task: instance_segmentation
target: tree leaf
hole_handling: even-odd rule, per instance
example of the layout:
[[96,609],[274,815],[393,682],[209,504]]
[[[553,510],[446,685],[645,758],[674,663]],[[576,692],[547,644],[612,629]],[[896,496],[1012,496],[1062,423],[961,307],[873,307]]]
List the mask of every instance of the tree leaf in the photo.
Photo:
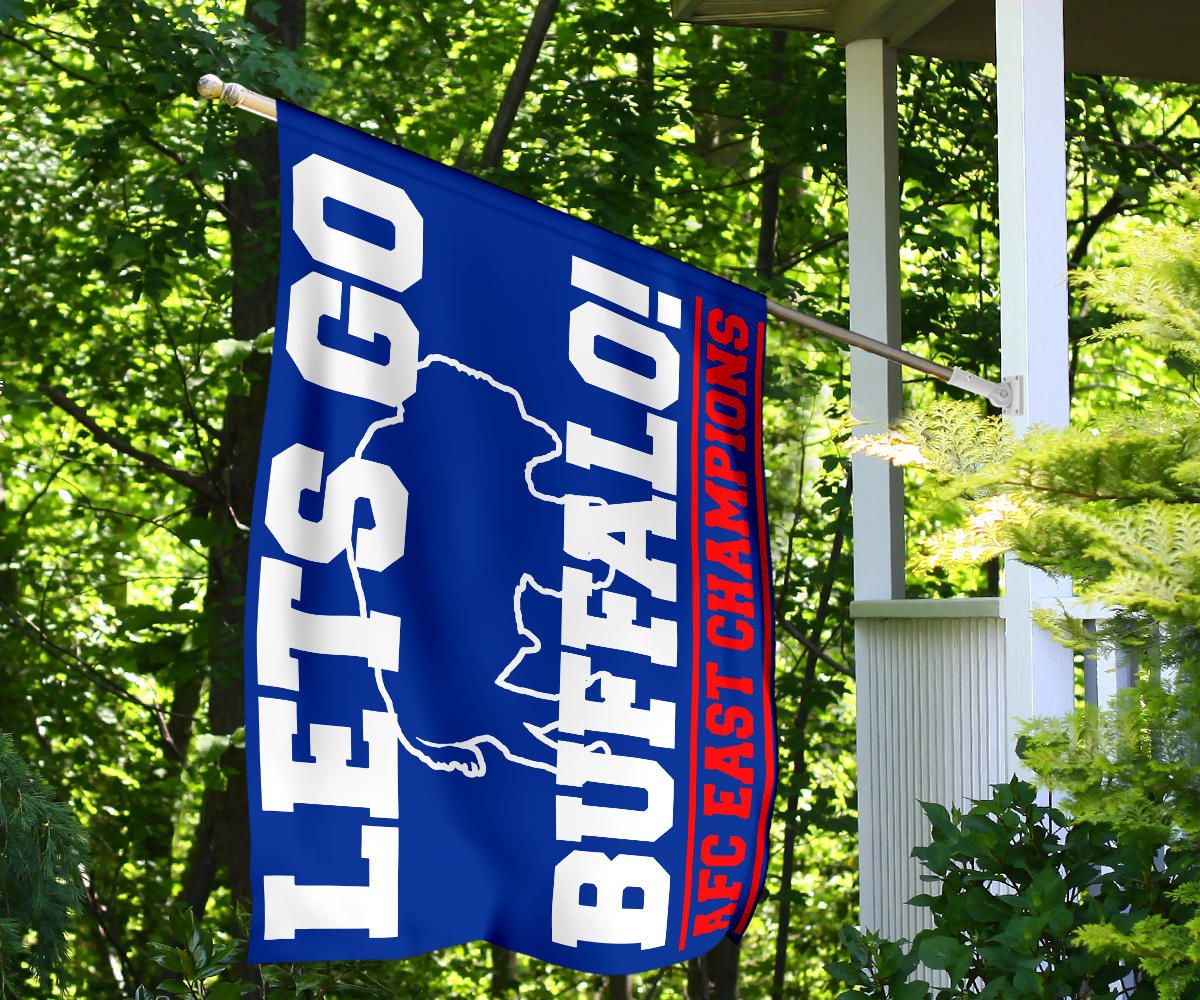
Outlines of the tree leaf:
[[959,981],[966,976],[972,962],[972,951],[960,940],[952,935],[935,934],[919,935],[914,947],[919,961],[931,968],[947,971],[953,981]]

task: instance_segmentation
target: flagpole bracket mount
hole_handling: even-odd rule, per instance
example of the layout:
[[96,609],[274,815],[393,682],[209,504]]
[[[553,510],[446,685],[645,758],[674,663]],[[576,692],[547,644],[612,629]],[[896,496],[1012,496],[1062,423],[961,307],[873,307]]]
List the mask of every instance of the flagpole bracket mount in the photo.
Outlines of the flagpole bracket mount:
[[1001,382],[994,382],[960,369],[955,369],[946,383],[983,397],[999,409],[1007,416],[1017,416],[1022,414],[1024,409],[1023,388],[1023,380],[1021,376],[1012,376],[1004,378]]

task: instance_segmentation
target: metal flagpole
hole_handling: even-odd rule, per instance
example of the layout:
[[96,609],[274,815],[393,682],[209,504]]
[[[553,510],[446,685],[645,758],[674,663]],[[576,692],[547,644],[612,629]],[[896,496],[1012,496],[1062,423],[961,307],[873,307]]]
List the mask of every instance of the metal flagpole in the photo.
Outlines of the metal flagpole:
[[[1022,411],[1019,377],[994,382],[960,369],[948,367],[853,331],[805,314],[769,299],[766,304],[769,314],[789,324],[806,329],[833,340],[884,358],[892,362],[921,372],[986,399],[1008,415],[1019,415]],[[236,83],[225,83],[215,75],[207,74],[200,79],[197,88],[200,96],[210,100],[219,100],[229,106],[249,112],[271,121],[277,121],[276,101]]]

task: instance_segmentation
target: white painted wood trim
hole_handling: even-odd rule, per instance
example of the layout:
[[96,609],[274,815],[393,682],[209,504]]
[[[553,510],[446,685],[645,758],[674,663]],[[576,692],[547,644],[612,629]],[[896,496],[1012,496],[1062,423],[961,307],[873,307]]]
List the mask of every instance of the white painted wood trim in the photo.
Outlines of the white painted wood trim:
[[[865,39],[846,46],[851,329],[899,348],[900,344],[899,190],[895,51],[879,39]],[[856,598],[867,600],[903,598],[905,564],[902,481],[900,471],[876,456],[857,455],[853,460],[854,577]],[[851,349],[851,412],[860,434],[882,432],[900,414],[902,401],[899,367],[857,349]]]
[[856,620],[875,619],[930,619],[989,618],[998,619],[1003,617],[1003,599],[994,597],[977,598],[923,599],[878,601],[874,600],[856,600],[850,604],[850,616]]
[[[1069,420],[1065,92],[1063,0],[996,0],[999,166],[1002,375],[1023,377],[1026,401],[1022,415],[1009,418],[1019,435],[1033,425],[1064,426]],[[1009,557],[1005,567],[1006,694],[1008,718],[1008,753],[1015,769],[1015,740],[1021,719],[1070,712],[1075,701],[1072,654],[1032,623],[1031,609],[1071,596],[1070,581],[1056,580]]]
[[1063,38],[1063,0],[996,0],[998,98],[1002,376],[1021,375],[1025,381],[1026,404],[1022,415],[1012,418],[1013,427],[1021,434],[1031,425],[1065,426],[1069,418],[1068,382],[1066,149]]
[[839,0],[831,9],[835,33],[840,42],[847,45],[857,39],[872,37],[884,38],[893,47],[901,46],[918,31],[950,6],[953,0]]

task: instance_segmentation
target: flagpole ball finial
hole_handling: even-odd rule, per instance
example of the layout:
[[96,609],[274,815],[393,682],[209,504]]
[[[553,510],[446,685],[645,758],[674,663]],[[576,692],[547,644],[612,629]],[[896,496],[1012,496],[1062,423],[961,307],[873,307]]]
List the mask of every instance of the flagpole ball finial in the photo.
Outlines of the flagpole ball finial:
[[231,82],[227,84],[214,74],[207,74],[200,79],[197,88],[199,93],[202,97],[212,100],[219,100],[228,106],[238,108],[244,103],[249,92],[243,85]]
[[198,80],[197,89],[200,96],[209,100],[217,100],[222,96],[224,85],[222,80],[214,74],[206,74]]
[[210,100],[218,100],[230,107],[244,110],[272,121],[277,120],[276,102],[271,98],[256,92],[236,82],[226,82],[213,74],[204,74],[197,83],[197,92],[201,97]]

